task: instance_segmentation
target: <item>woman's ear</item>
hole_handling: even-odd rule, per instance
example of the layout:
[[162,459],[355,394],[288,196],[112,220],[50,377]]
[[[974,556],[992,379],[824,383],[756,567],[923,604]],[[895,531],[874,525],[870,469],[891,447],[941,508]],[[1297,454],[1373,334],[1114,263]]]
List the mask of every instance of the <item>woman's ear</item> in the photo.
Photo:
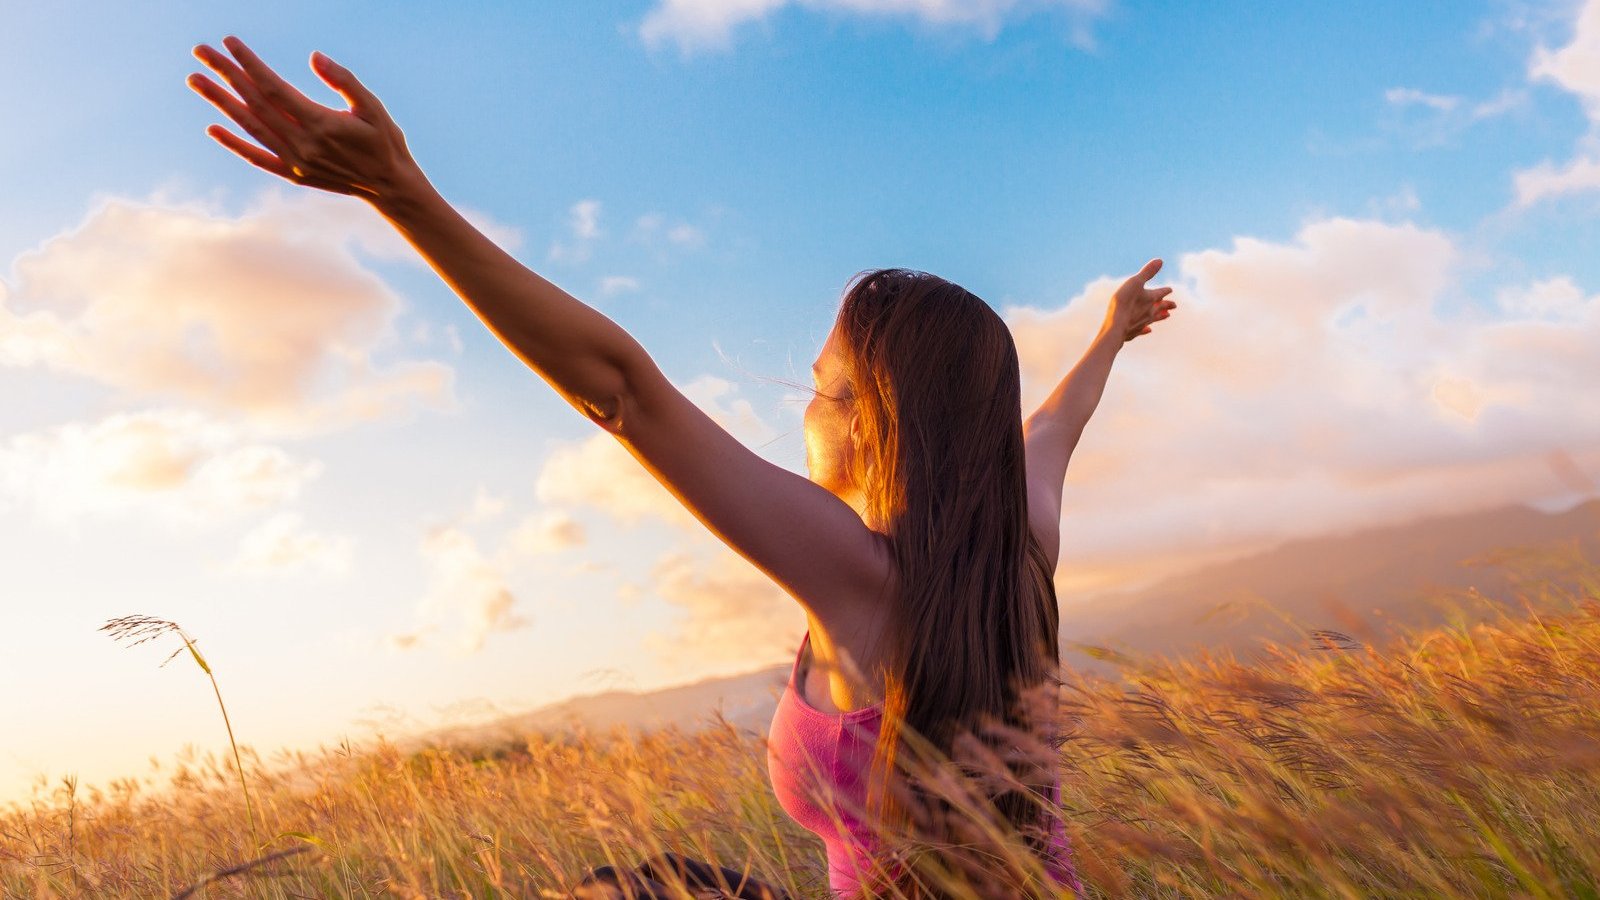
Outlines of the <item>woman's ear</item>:
[[850,418],[849,429],[849,434],[852,458],[861,479],[869,478],[875,466],[875,460],[864,446],[864,435],[861,422],[861,418],[858,412],[853,411]]

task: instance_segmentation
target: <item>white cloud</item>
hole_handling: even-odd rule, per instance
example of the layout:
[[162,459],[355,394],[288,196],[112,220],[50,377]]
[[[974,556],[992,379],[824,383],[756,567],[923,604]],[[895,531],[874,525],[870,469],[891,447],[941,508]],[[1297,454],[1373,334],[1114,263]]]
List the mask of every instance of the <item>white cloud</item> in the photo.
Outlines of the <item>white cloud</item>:
[[1412,88],[1392,88],[1385,92],[1385,98],[1390,104],[1398,106],[1421,105],[1440,111],[1449,112],[1461,104],[1461,98],[1456,96],[1432,94]]
[[350,572],[353,542],[348,537],[314,533],[307,530],[298,514],[285,511],[270,518],[251,531],[242,539],[236,555],[228,565],[229,571],[250,575],[312,571],[341,575]]
[[1600,121],[1600,0],[1587,0],[1579,10],[1574,23],[1572,40],[1564,47],[1554,50],[1542,46],[1537,49],[1529,66],[1529,76],[1534,80],[1549,80],[1579,97],[1591,118]]
[[1367,205],[1370,213],[1376,218],[1405,218],[1421,209],[1422,203],[1413,186],[1407,184],[1388,196],[1369,200]]
[[[1335,219],[1308,224],[1288,243],[1239,237],[1230,249],[1184,254],[1175,273],[1177,311],[1152,332],[1123,347],[1098,412],[1074,457],[1065,495],[1063,558],[1076,562],[1070,575],[1258,547],[1277,540],[1554,496],[1568,488],[1550,472],[1550,453],[1565,449],[1581,468],[1600,468],[1600,395],[1578,389],[1600,381],[1600,297],[1584,294],[1570,279],[1556,278],[1502,293],[1488,312],[1461,302],[1453,288],[1459,255],[1448,236],[1414,226]],[[1007,308],[1005,315],[1017,339],[1025,381],[1025,410],[1030,411],[1075,361],[1068,354],[1097,329],[1117,279],[1098,280],[1060,309]]]
[[683,222],[668,229],[665,236],[668,241],[676,245],[686,247],[699,247],[705,244],[705,236],[703,230]]
[[477,489],[470,509],[463,519],[464,523],[473,524],[489,521],[497,517],[504,512],[508,505],[506,498],[491,494],[486,487],[479,485]]
[[640,26],[640,36],[647,45],[655,46],[668,41],[676,42],[684,52],[699,48],[712,47],[725,48],[730,42],[732,30],[742,23],[761,20],[774,11],[788,5],[788,0],[661,0],[660,4],[646,16]]
[[1470,118],[1475,121],[1494,118],[1516,110],[1528,100],[1526,90],[1507,88],[1489,99],[1473,104],[1470,109]]
[[1528,207],[1545,200],[1569,194],[1600,189],[1600,156],[1579,156],[1558,167],[1547,160],[1531,168],[1514,173],[1514,190],[1517,206]]
[[1529,78],[1535,81],[1550,81],[1579,98],[1591,122],[1591,133],[1581,142],[1573,158],[1561,166],[1547,160],[1531,168],[1513,173],[1517,207],[1525,207],[1560,196],[1600,189],[1600,0],[1587,0],[1577,12],[1571,42],[1556,51],[1542,46],[1537,49],[1529,66]]
[[1413,88],[1397,87],[1385,91],[1384,98],[1392,109],[1386,123],[1388,128],[1417,147],[1439,146],[1452,142],[1476,124],[1514,112],[1522,106],[1528,97],[1522,89],[1507,89],[1485,100],[1471,102],[1461,96],[1430,93]]
[[506,536],[501,556],[502,561],[557,553],[582,546],[587,542],[587,533],[583,524],[562,510],[547,510],[523,518]]
[[[635,220],[630,240],[652,251],[657,259],[665,259],[673,252],[696,250],[704,247],[709,239],[706,229],[680,218],[670,218],[659,212],[649,212],[638,216]],[[714,211],[711,218],[716,218],[721,215],[721,211]]]
[[454,355],[459,355],[464,351],[464,346],[457,328],[453,323],[446,324],[437,334],[433,323],[425,321],[419,321],[413,325],[410,339],[419,346],[432,346],[436,340],[442,340]]
[[[589,262],[594,256],[596,248],[609,237],[608,232],[602,225],[603,203],[593,198],[577,201],[568,210],[567,233],[551,243],[548,253],[549,261],[576,265]],[[624,238],[631,243],[642,245],[659,259],[666,259],[670,252],[699,249],[708,242],[705,228],[679,217],[669,217],[659,212],[647,212],[635,217],[632,229]],[[613,275],[604,277],[600,284],[602,294],[609,295],[638,289],[640,283],[631,276]],[[708,215],[715,220],[726,211],[715,207]]]
[[[546,509],[521,516],[513,525],[498,530],[498,537],[481,542],[467,529],[500,520],[511,503],[479,485],[467,509],[426,533],[421,552],[429,567],[431,585],[419,604],[414,629],[387,637],[388,645],[400,651],[419,647],[428,634],[453,630],[458,634],[457,647],[470,654],[481,649],[490,634],[519,629],[529,623],[517,610],[518,600],[510,580],[526,562],[581,546],[588,540],[585,527],[565,510]],[[580,574],[593,569],[579,564],[572,573]],[[498,546],[493,554],[485,553],[482,546]]]
[[200,206],[107,199],[78,227],[53,238],[16,260],[14,289],[0,298],[0,365],[42,367],[89,378],[137,397],[180,398],[209,410],[245,415],[256,427],[288,433],[307,433],[400,414],[420,406],[453,407],[453,369],[432,360],[379,365],[376,353],[391,340],[399,299],[351,254],[352,244],[391,253],[375,225],[321,200],[288,201],[269,196],[247,213],[234,217]]
[[1582,291],[1569,277],[1562,276],[1536,282],[1532,284],[1503,290],[1497,296],[1497,306],[1510,316],[1521,319],[1567,321],[1580,324],[1590,305]]
[[1074,38],[1080,43],[1089,43],[1086,22],[1104,12],[1109,4],[1106,0],[791,0],[661,0],[640,25],[640,36],[649,47],[672,41],[685,53],[704,48],[727,48],[735,29],[747,23],[762,21],[785,7],[793,6],[812,11],[846,15],[905,18],[936,26],[967,27],[992,40],[1006,21],[1046,10],[1067,13],[1076,27]]
[[590,199],[578,202],[571,209],[571,227],[575,237],[584,240],[592,240],[601,236],[598,222],[601,205],[597,200]]
[[390,636],[389,643],[398,649],[411,649],[420,645],[422,635],[450,628],[456,632],[458,648],[467,653],[479,652],[491,634],[511,631],[528,626],[528,620],[517,611],[517,598],[508,585],[506,573],[500,564],[485,557],[475,540],[456,525],[432,529],[425,537],[419,549],[430,570],[430,585],[418,609],[419,626],[413,631]]
[[599,289],[601,294],[608,297],[624,293],[637,291],[641,285],[635,277],[614,275],[602,278]]
[[191,410],[159,409],[111,415],[96,422],[72,422],[49,429],[10,436],[0,443],[0,498],[35,509],[43,518],[65,526],[84,516],[149,515],[170,523],[190,525],[213,522],[246,512],[267,509],[293,500],[323,470],[320,462],[297,460],[279,447],[254,442],[244,429]]
[[568,226],[571,233],[570,239],[553,242],[549,251],[549,258],[556,262],[579,263],[586,262],[592,255],[594,244],[604,236],[599,224],[602,204],[596,199],[584,199],[570,206]]

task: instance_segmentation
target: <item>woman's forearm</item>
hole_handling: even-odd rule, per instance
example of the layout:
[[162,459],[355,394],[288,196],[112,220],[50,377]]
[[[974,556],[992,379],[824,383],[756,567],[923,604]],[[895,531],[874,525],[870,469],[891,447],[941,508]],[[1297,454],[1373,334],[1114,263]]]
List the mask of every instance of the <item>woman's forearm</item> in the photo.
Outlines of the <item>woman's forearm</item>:
[[370,201],[501,340],[577,409],[601,423],[617,414],[631,375],[651,362],[642,347],[621,326],[523,265],[483,234],[442,197],[419,170]]
[[1082,357],[1033,414],[1023,422],[1030,477],[1038,477],[1057,489],[1064,479],[1070,457],[1101,398],[1116,356],[1125,340],[1120,328],[1109,318]]
[[1029,420],[1040,421],[1048,420],[1052,425],[1081,431],[1099,403],[1115,358],[1125,341],[1122,335],[1108,323],[1096,336],[1082,357],[1032,415]]

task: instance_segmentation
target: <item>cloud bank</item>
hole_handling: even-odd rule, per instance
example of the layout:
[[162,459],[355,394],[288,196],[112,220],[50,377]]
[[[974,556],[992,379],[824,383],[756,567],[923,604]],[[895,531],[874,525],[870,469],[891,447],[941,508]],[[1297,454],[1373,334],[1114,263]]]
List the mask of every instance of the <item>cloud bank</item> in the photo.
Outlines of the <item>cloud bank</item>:
[[1540,46],[1529,63],[1529,80],[1549,82],[1576,96],[1582,104],[1591,124],[1590,132],[1580,143],[1573,158],[1562,164],[1545,161],[1513,175],[1516,205],[1526,207],[1566,195],[1600,189],[1600,0],[1586,0],[1578,10],[1570,42],[1556,50]]
[[38,367],[91,379],[130,397],[181,400],[208,411],[242,417],[263,431],[302,435],[400,415],[418,407],[453,408],[453,369],[433,360],[377,361],[390,342],[400,299],[352,254],[354,245],[384,251],[385,239],[320,198],[266,202],[236,217],[195,205],[178,205],[113,198],[101,204],[80,226],[50,239],[15,262],[12,291],[0,295],[0,366]]
[[169,524],[193,526],[217,522],[291,502],[323,470],[320,462],[297,459],[281,448],[254,440],[247,429],[185,409],[157,409],[113,414],[93,422],[74,422],[0,439],[0,502],[28,508],[61,527],[70,527],[82,517],[147,516]]
[[[321,462],[299,458],[278,444],[426,409],[455,408],[453,369],[425,358],[380,362],[396,345],[394,325],[402,302],[355,252],[383,259],[410,259],[412,251],[381,220],[348,199],[308,195],[287,198],[269,191],[237,216],[202,203],[108,198],[93,208],[82,222],[19,257],[0,289],[0,367],[41,370],[90,381],[112,391],[111,404],[146,407],[0,437],[0,504],[26,509],[62,528],[89,517],[139,517],[176,526],[218,526],[250,514],[273,513],[248,531],[222,570],[243,576],[300,572],[347,573],[351,562],[351,538],[312,531],[295,512],[284,510],[322,470]],[[475,216],[496,239],[515,245],[517,233]]]
[[[1600,397],[1577,386],[1600,382],[1600,300],[1559,276],[1504,290],[1489,303],[1472,303],[1453,287],[1460,254],[1447,234],[1411,225],[1335,218],[1308,224],[1289,242],[1238,237],[1231,248],[1184,254],[1175,273],[1179,310],[1155,332],[1123,347],[1100,407],[1073,459],[1064,500],[1062,573],[1071,585],[1074,568],[1126,573],[1161,567],[1168,560],[1250,549],[1281,540],[1510,503],[1562,497],[1571,490],[1551,469],[1552,454],[1567,454],[1583,470],[1600,473]],[[1116,280],[1103,278],[1060,309],[1009,308],[1004,315],[1017,335],[1029,411],[1066,372],[1099,323]]]

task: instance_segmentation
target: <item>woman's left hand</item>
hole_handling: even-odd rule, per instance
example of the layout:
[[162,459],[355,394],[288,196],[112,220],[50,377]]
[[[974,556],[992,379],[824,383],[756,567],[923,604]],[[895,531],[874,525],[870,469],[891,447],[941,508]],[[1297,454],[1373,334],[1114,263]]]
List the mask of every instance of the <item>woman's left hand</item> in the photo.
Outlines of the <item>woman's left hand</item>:
[[1149,288],[1146,283],[1161,269],[1162,259],[1151,259],[1140,271],[1126,280],[1115,292],[1109,307],[1104,327],[1122,337],[1124,343],[1150,332],[1154,323],[1168,318],[1177,303],[1166,298],[1172,291],[1171,287]]
[[193,54],[232,88],[231,92],[201,73],[191,74],[186,83],[261,145],[252,144],[221,125],[208,126],[207,134],[251,164],[294,183],[375,201],[411,182],[421,173],[406,147],[405,138],[380,101],[351,72],[319,52],[311,55],[311,69],[349,103],[349,110],[337,110],[312,101],[275,72],[238,38],[229,36],[222,42],[233,57],[202,43]]

